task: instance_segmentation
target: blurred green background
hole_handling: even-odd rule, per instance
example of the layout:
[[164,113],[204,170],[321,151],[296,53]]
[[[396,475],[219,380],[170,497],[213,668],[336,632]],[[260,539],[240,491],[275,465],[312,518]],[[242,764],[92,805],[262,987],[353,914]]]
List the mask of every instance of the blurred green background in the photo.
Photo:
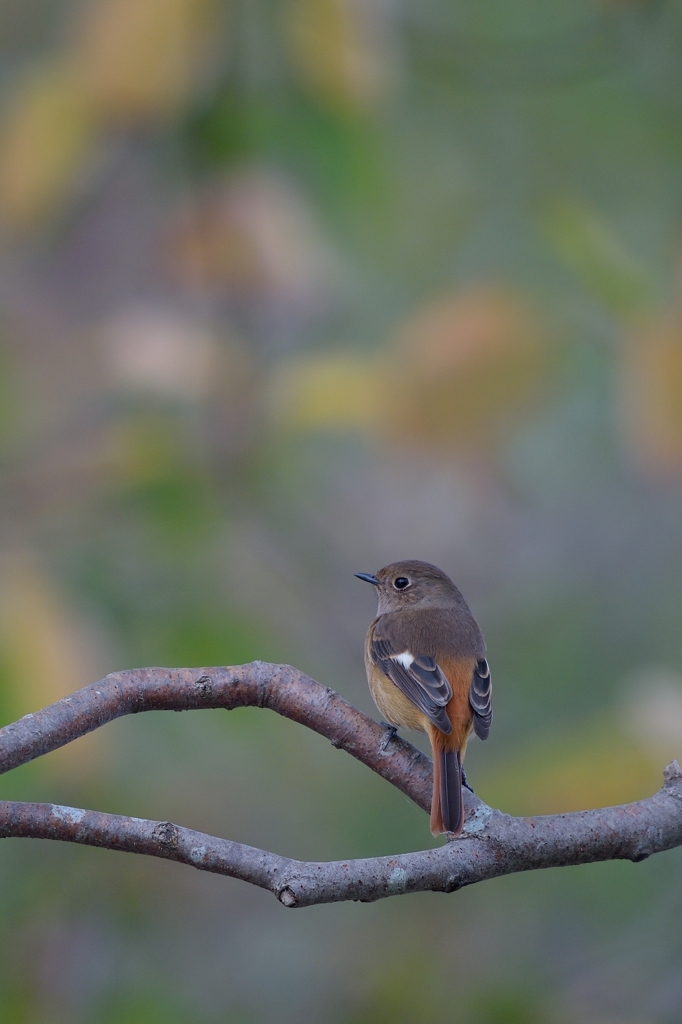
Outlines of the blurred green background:
[[[361,653],[375,597],[351,575],[408,556],[441,564],[464,591],[486,634],[495,685],[495,724],[488,744],[472,743],[466,767],[480,796],[510,813],[547,813],[631,800],[654,792],[682,737],[682,1],[652,0],[131,0],[4,0],[0,17],[0,717],[6,723],[116,669],[145,665],[226,665],[256,658],[292,662],[373,715]],[[676,850],[639,865],[614,863],[500,879],[451,896],[431,894],[290,912],[258,889],[173,864],[44,842],[7,840],[0,845],[0,1019],[3,1024],[313,1024],[678,1024],[682,1017],[682,855]],[[380,779],[306,730],[257,709],[129,717],[1,779],[0,797],[58,802],[164,819],[308,860],[417,850],[431,843],[426,816]]]

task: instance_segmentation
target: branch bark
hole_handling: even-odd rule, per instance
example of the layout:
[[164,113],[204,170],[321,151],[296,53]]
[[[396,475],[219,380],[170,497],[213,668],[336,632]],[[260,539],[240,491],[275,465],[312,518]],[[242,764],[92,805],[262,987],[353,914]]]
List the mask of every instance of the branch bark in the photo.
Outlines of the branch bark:
[[[614,859],[639,860],[682,844],[682,772],[675,761],[665,770],[662,790],[644,801],[616,807],[542,817],[514,818],[490,808],[466,791],[467,820],[462,836],[436,849],[385,857],[334,862],[302,862],[175,825],[57,805],[0,801],[0,837],[47,838],[166,858],[250,882],[273,892],[284,906],[295,907],[348,900],[372,901],[393,895],[426,890],[450,892],[484,879],[520,871]],[[387,731],[333,692],[292,667],[255,662],[244,666],[195,670],[152,668],[116,673],[0,730],[0,774],[57,748],[123,715],[154,710],[187,710],[249,706],[266,707],[320,733],[396,786],[428,813],[431,799],[431,760],[397,736],[385,744]]]

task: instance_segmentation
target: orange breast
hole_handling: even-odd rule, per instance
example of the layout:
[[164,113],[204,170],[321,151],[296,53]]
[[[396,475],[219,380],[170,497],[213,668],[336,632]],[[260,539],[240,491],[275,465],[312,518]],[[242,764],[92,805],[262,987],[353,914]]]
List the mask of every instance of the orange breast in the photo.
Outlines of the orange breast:
[[426,732],[428,719],[374,663],[368,658],[366,665],[368,680],[373,699],[383,717],[389,724]]

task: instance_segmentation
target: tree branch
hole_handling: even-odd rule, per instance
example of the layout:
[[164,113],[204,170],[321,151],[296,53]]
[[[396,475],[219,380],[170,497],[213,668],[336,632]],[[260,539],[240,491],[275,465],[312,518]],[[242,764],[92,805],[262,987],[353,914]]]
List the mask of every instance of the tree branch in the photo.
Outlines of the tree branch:
[[[426,890],[449,892],[488,878],[519,871],[613,859],[639,860],[682,844],[682,772],[675,761],[665,771],[663,789],[645,801],[605,809],[530,818],[514,818],[488,807],[470,793],[465,793],[467,820],[462,836],[440,848],[395,856],[335,862],[302,862],[163,822],[157,822],[49,804],[0,802],[0,837],[47,838],[166,858],[247,881],[271,891],[287,908],[347,900],[371,901],[393,895]],[[291,667],[256,662],[245,666],[199,670],[152,668],[116,673],[0,730],[0,774],[46,753],[120,716],[143,711],[264,706],[319,732],[393,784],[426,811],[430,810],[431,760],[397,736],[382,749],[386,731],[332,691]]]

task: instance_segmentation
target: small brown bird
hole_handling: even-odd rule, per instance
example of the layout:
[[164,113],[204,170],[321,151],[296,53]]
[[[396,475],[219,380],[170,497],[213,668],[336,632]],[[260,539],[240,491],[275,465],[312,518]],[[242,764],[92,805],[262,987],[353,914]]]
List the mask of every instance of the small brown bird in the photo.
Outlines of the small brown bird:
[[427,562],[408,560],[389,564],[374,575],[360,572],[354,575],[378,587],[378,614],[369,628],[365,648],[365,662],[370,690],[377,707],[390,726],[411,728],[428,733],[433,752],[434,772],[430,827],[433,835],[447,832],[458,836],[463,829],[462,766],[467,743],[472,731],[483,741],[488,736],[492,719],[492,687],[483,634],[461,593],[444,572]]

